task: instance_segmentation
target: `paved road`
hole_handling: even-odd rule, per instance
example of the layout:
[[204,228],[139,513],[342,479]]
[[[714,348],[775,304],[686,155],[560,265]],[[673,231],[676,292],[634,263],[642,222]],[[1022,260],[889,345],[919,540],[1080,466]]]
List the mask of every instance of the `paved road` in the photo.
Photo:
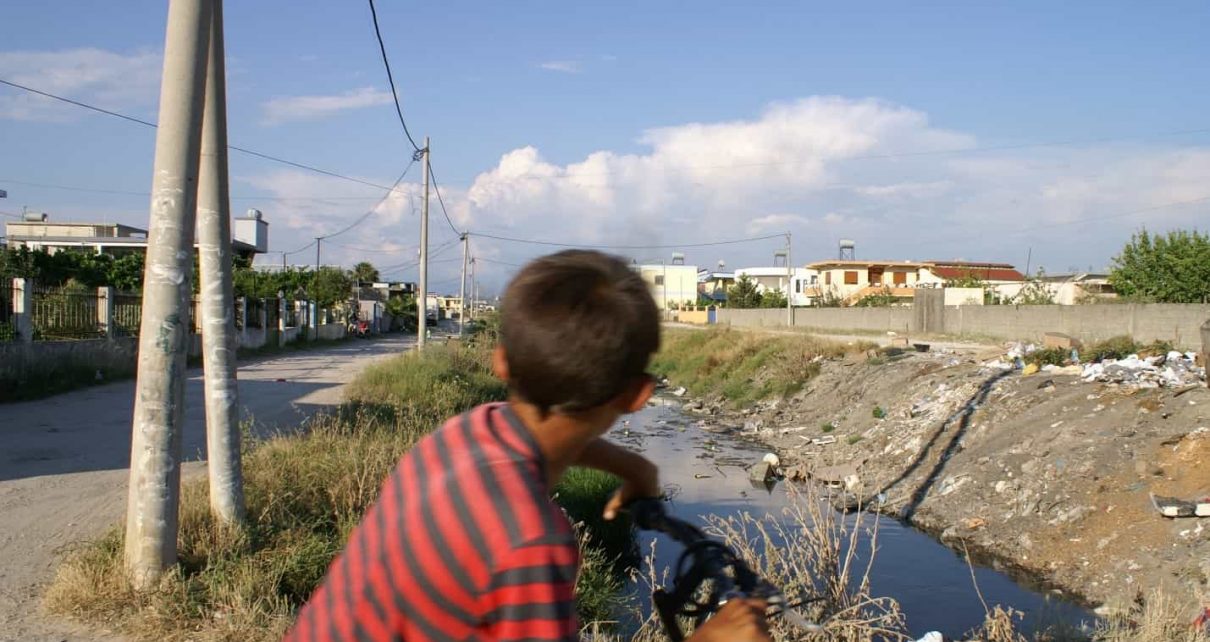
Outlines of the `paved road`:
[[[0,533],[0,640],[40,642],[105,639],[93,631],[78,631],[70,623],[50,621],[40,615],[40,594],[64,548],[102,532],[122,518],[125,508],[134,389],[133,380],[72,392],[39,401],[0,405]],[[394,336],[378,340],[349,342],[330,348],[301,352],[240,364],[240,402],[245,417],[251,417],[265,429],[292,427],[317,410],[340,402],[343,386],[369,363],[401,352],[414,345],[414,337]],[[201,372],[194,369],[186,386],[185,476],[204,473],[205,446]]]

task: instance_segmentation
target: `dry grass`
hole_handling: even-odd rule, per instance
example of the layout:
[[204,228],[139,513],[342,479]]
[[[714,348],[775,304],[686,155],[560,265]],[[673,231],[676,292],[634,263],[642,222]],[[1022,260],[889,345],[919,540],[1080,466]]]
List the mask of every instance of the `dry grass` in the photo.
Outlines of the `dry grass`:
[[1210,622],[1199,630],[1192,625],[1193,616],[1189,611],[1187,601],[1183,603],[1157,588],[1150,592],[1144,602],[1129,613],[1110,618],[1099,627],[1093,636],[1097,642],[1210,642]]

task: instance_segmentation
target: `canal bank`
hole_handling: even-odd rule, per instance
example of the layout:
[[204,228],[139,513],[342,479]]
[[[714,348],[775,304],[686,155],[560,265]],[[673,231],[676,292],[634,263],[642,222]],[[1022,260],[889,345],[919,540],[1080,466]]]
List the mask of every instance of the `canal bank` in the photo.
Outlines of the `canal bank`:
[[1149,495],[1192,497],[1210,490],[1210,392],[1203,388],[1152,388],[1050,372],[1029,375],[986,366],[1003,358],[1003,351],[952,350],[890,354],[864,346],[830,344],[817,338],[775,337],[756,333],[717,331],[690,333],[666,332],[665,353],[656,360],[656,372],[668,375],[673,387],[690,387],[680,400],[686,412],[708,425],[737,427],[745,439],[757,440],[776,452],[792,476],[847,469],[865,498],[883,497],[883,510],[935,536],[956,551],[966,550],[1039,586],[1060,589],[1068,599],[1135,620],[1161,590],[1176,622],[1187,628],[1210,597],[1210,529],[1192,520],[1172,520],[1157,514]]
[[[984,624],[988,606],[1000,605],[1023,613],[1022,632],[1059,624],[1075,627],[1093,621],[1090,613],[1071,601],[1021,585],[1008,575],[982,564],[969,565],[966,559],[927,535],[895,519],[884,516],[833,513],[836,525],[856,531],[853,556],[848,566],[855,586],[868,571],[870,595],[896,600],[903,614],[908,632],[917,637],[935,629],[953,640]],[[681,412],[682,399],[665,395],[612,431],[610,437],[636,449],[660,465],[662,481],[672,498],[670,510],[683,518],[717,526],[724,520],[748,523],[749,528],[768,517],[792,527],[773,538],[776,545],[782,537],[806,537],[795,529],[794,513],[802,511],[801,502],[822,500],[789,484],[762,485],[751,482],[746,468],[763,457],[768,448],[742,436],[742,427],[716,424]],[[647,551],[654,544],[656,570],[674,565],[681,547],[663,538],[641,533],[640,550]],[[639,600],[649,600],[647,585],[635,585]]]

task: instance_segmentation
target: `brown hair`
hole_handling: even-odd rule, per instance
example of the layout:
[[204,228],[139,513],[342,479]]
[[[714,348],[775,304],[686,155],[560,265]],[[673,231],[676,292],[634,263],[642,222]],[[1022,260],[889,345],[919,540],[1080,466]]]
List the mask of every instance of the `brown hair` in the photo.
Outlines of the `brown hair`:
[[644,281],[619,258],[593,251],[568,250],[536,259],[524,267],[506,288],[501,309],[501,340],[507,359],[511,392],[545,412],[572,413],[602,406],[623,391],[627,385],[643,375],[652,354],[659,349],[659,313]]

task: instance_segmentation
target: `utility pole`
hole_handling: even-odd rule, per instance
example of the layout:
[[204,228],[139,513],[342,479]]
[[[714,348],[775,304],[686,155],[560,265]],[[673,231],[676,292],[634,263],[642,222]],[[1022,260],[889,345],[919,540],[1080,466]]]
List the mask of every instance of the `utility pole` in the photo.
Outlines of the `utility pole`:
[[150,204],[150,216],[139,343],[136,390],[133,419],[124,560],[129,579],[138,590],[155,588],[165,569],[176,563],[179,519],[181,436],[190,296],[203,111],[212,8],[211,0],[171,0],[168,9],[161,92]]
[[422,151],[423,175],[423,193],[421,217],[420,248],[419,279],[419,290],[417,302],[418,314],[418,348],[423,349],[426,344],[427,318],[427,283],[428,241],[429,189],[430,173],[429,153],[430,143],[429,137],[425,136],[425,145]]
[[213,0],[198,188],[198,225],[203,357],[204,361],[204,396],[211,511],[220,523],[230,524],[243,522],[245,515],[241,462],[238,399],[230,215],[222,0]]
[[786,232],[786,239],[787,292],[787,327],[793,327],[794,323],[794,316],[792,302],[794,292],[793,281],[793,270],[791,254],[792,237],[790,232]]
[[471,310],[470,315],[473,320],[476,316],[476,309],[478,298],[477,275],[476,267],[477,263],[476,259],[473,256],[470,260],[470,266],[471,274],[470,278],[471,282]]
[[464,328],[467,320],[466,313],[466,288],[467,268],[469,248],[469,234],[463,233],[461,237],[462,243],[462,265],[460,283],[460,301],[459,334],[461,338],[464,334]]

